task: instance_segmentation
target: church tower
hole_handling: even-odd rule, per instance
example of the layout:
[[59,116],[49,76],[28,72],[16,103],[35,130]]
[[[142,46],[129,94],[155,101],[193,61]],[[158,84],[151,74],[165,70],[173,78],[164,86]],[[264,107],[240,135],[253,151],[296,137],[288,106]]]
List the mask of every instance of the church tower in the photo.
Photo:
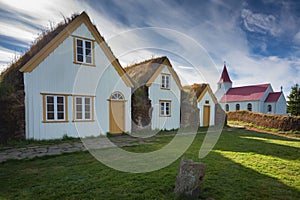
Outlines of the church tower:
[[232,88],[232,82],[229,76],[226,66],[225,62],[224,65],[222,73],[220,79],[217,84],[217,89],[215,93],[215,95],[218,101],[222,98],[223,95],[226,94],[229,89]]

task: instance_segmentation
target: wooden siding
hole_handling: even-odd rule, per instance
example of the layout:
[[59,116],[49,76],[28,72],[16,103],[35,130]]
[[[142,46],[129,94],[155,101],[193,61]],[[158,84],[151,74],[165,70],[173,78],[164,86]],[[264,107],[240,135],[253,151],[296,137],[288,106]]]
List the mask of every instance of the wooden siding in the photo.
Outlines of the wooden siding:
[[[209,106],[210,111],[209,124],[211,126],[215,125],[215,102],[213,97],[209,94],[208,89],[204,94],[200,101],[197,104],[198,109],[199,107],[200,126],[204,126],[204,117],[203,119],[204,113],[204,106]],[[206,101],[210,102],[207,105]]]
[[[26,111],[26,138],[41,139],[49,139],[60,138],[66,135],[74,137],[83,137],[95,135],[104,134],[109,131],[109,103],[107,100],[114,91],[121,91],[125,96],[126,101],[125,106],[127,116],[125,118],[130,119],[130,111],[131,113],[130,102],[131,88],[126,85],[97,43],[95,43],[95,67],[83,65],[74,64],[73,45],[73,35],[94,39],[92,35],[84,23],[82,24],[68,37],[42,62],[30,73],[24,73]],[[41,93],[57,93],[77,95],[84,95],[95,96],[94,102],[95,122],[73,122],[70,118],[73,114],[73,100],[72,96],[68,96],[68,110],[69,122],[65,123],[42,123],[43,113],[42,97]],[[126,131],[131,131],[131,122],[127,120],[125,126]]]
[[[152,117],[152,129],[164,129],[168,130],[172,129],[176,129],[180,127],[180,96],[181,94],[180,89],[175,80],[173,76],[170,76],[170,90],[165,90],[160,88],[161,86],[161,75],[158,75],[149,88],[149,98],[151,99],[151,103],[153,108]],[[169,117],[161,117],[159,111],[159,106],[160,108],[159,101],[162,100],[171,101],[171,116]],[[163,66],[165,67],[162,69],[160,74],[171,74],[167,66]]]

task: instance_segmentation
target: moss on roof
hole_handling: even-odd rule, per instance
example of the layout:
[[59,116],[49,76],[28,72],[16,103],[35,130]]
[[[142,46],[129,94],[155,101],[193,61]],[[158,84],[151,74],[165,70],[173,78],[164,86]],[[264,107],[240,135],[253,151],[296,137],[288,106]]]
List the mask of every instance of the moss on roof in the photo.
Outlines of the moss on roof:
[[191,85],[183,86],[184,91],[190,93],[192,92],[196,97],[198,99],[199,97],[206,88],[209,85],[205,83],[199,84],[193,83],[195,84]]
[[23,73],[19,71],[31,58],[51,41],[55,37],[69,24],[76,18],[80,15],[74,14],[69,18],[65,18],[63,22],[59,23],[55,28],[51,30],[43,31],[39,36],[32,44],[29,50],[17,60],[10,65],[7,69],[0,74],[0,141],[5,141],[11,139],[25,139],[25,113],[24,100],[25,96],[24,89]]
[[169,60],[166,56],[162,56],[164,57],[160,57],[147,60],[144,61],[127,67],[125,69],[126,72],[136,84],[141,85],[145,85],[162,64],[172,67]]
[[9,84],[9,85],[13,86],[16,90],[24,88],[23,87],[23,82],[22,73],[18,71],[22,66],[28,62],[31,58],[47,44],[57,35],[80,14],[74,14],[69,18],[65,18],[63,22],[59,23],[53,30],[47,30],[42,32],[39,36],[33,43],[29,50],[16,61],[11,64],[7,69],[0,74],[1,79],[1,83]]

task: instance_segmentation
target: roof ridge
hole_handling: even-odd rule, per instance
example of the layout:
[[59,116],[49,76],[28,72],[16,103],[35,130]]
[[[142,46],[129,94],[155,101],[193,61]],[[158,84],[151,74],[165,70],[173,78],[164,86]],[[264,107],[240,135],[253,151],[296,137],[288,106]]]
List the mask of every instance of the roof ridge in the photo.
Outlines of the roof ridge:
[[84,11],[80,14],[76,13],[72,14],[72,16],[67,18],[64,18],[64,21],[59,22],[56,26],[55,28],[47,30],[43,30],[40,34],[32,43],[28,51],[27,51],[18,59],[14,62],[4,71],[0,74],[0,76],[3,76],[10,71],[10,69],[14,68],[19,69],[23,66],[41,49],[50,41],[57,35],[69,24],[73,21],[79,16],[86,13]]
[[272,84],[269,83],[266,83],[262,84],[257,84],[249,85],[234,87],[233,87],[229,89],[242,88],[249,87],[262,86],[268,86]]
[[149,63],[153,63],[153,61],[157,61],[157,60],[161,59],[161,62],[157,62],[158,64],[162,64],[165,60],[166,59],[168,59],[167,56],[162,56],[158,57],[149,59],[133,64],[126,67],[125,68],[126,72],[127,71],[137,66]]

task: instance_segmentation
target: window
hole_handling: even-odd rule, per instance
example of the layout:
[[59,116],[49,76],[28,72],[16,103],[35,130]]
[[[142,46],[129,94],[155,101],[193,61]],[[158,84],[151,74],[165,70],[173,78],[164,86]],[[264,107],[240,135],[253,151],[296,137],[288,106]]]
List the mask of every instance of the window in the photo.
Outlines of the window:
[[226,103],[225,108],[226,112],[230,111],[229,110],[229,105],[227,104]]
[[236,104],[236,110],[239,111],[240,109],[240,104]]
[[205,104],[209,104],[209,100],[205,100]]
[[252,104],[250,103],[247,104],[247,109],[248,111],[252,111]]
[[171,116],[171,101],[160,101],[160,116],[164,117],[168,117]]
[[93,51],[93,41],[79,38],[74,38],[76,51],[75,52],[75,63],[77,63],[90,64],[90,65],[94,64],[93,57],[94,52]]
[[68,120],[67,117],[67,100],[66,95],[56,95],[46,94],[42,94],[43,96],[43,122],[65,122]]
[[118,92],[114,92],[111,96],[111,100],[121,101],[125,99],[122,93]]
[[166,74],[163,74],[161,77],[161,88],[165,89],[169,89],[170,87],[170,75]]
[[85,96],[76,96],[75,95],[74,100],[74,121],[79,121],[86,120],[91,121],[89,120],[94,120],[94,110],[93,101],[93,97]]
[[268,112],[272,112],[272,105],[268,105],[267,110],[268,108]]

